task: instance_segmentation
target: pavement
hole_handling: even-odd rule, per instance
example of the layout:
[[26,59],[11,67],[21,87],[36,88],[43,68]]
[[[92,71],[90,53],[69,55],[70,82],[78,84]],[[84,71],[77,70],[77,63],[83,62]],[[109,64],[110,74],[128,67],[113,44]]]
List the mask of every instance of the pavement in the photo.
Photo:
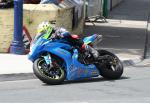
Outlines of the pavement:
[[31,62],[28,60],[27,55],[21,55],[7,54],[0,54],[0,63],[1,65],[0,74],[9,74],[14,73],[12,74],[19,73],[31,73],[32,71],[32,62]]
[[[143,61],[143,56],[145,48],[145,40],[147,33],[147,28],[148,30],[147,24],[149,11],[150,9],[150,5],[149,7],[150,1],[148,0],[123,0],[123,2],[111,11],[106,23],[103,23],[100,21],[94,23],[95,25],[92,23],[87,22],[85,28],[84,32],[84,36],[88,36],[95,33],[102,34],[103,36],[103,40],[99,45],[98,43],[97,48],[100,48],[105,49],[114,53],[119,57],[125,66],[149,64],[147,65],[150,66],[149,58]],[[34,78],[32,68],[32,62],[31,62],[27,59],[27,55],[23,55],[5,54],[1,53],[0,56],[0,67],[1,65],[0,72],[0,78],[3,77],[18,75],[19,76],[24,76],[28,78]]]

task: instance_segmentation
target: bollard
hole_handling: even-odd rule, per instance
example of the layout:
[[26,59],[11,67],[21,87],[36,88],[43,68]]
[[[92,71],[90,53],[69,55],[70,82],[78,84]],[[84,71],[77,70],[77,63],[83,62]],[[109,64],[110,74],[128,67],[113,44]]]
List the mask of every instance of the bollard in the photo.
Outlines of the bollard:
[[20,55],[25,54],[25,49],[23,43],[23,38],[22,34],[23,30],[22,32],[23,24],[23,0],[14,0],[14,31],[13,42],[11,44],[10,49],[10,53],[15,54],[19,54]]
[[103,2],[103,15],[106,19],[108,16],[108,10],[107,5],[108,7],[108,1],[107,0],[103,0],[104,4]]

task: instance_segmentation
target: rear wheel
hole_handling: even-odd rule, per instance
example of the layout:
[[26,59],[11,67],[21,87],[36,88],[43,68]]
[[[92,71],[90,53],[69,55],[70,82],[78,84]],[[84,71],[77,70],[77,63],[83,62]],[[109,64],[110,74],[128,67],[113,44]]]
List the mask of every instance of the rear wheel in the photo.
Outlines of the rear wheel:
[[119,79],[121,76],[123,72],[123,65],[117,56],[114,54],[105,50],[98,50],[98,51],[100,55],[101,56],[105,56],[105,58],[99,61],[99,64],[98,62],[97,66],[99,69],[100,73],[104,78],[111,79]]
[[39,58],[36,60],[35,61],[33,65],[33,70],[35,75],[42,81],[47,84],[60,84],[64,81],[66,73],[65,75],[65,73],[64,69],[58,60],[60,59],[56,59],[52,61],[54,65],[53,67],[49,67],[46,63],[44,59],[45,58]]

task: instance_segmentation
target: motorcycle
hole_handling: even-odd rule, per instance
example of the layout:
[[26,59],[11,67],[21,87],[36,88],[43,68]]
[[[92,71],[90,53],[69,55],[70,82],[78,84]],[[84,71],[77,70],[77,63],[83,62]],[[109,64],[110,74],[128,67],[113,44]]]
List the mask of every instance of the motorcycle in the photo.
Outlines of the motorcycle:
[[[93,56],[87,51],[82,51],[80,48],[72,46],[71,44],[63,39],[57,39],[53,40],[45,39],[43,38],[44,34],[36,37],[33,41],[30,48],[30,53],[29,51],[28,57],[33,63],[33,71],[37,78],[38,78],[43,82],[47,84],[52,84],[54,85],[63,83],[66,80],[77,80],[85,78],[90,78],[97,77],[101,76],[108,79],[119,79],[121,76],[123,72],[123,66],[121,62],[118,57],[114,54],[108,51],[99,49],[97,51],[99,52],[99,56],[97,60],[95,60]],[[94,34],[94,35],[87,37],[86,36],[83,40],[86,45],[88,45],[92,46],[95,41],[96,39],[97,41],[97,34]],[[98,38],[101,39],[103,38]]]

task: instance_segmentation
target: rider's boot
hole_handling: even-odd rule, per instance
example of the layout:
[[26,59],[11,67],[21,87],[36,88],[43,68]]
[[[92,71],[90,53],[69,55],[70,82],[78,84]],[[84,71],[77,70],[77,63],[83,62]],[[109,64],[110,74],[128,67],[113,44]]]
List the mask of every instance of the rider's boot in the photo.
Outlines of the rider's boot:
[[95,60],[97,60],[99,56],[99,52],[95,49],[88,45],[86,45],[85,48],[86,51],[90,52],[93,56]]

